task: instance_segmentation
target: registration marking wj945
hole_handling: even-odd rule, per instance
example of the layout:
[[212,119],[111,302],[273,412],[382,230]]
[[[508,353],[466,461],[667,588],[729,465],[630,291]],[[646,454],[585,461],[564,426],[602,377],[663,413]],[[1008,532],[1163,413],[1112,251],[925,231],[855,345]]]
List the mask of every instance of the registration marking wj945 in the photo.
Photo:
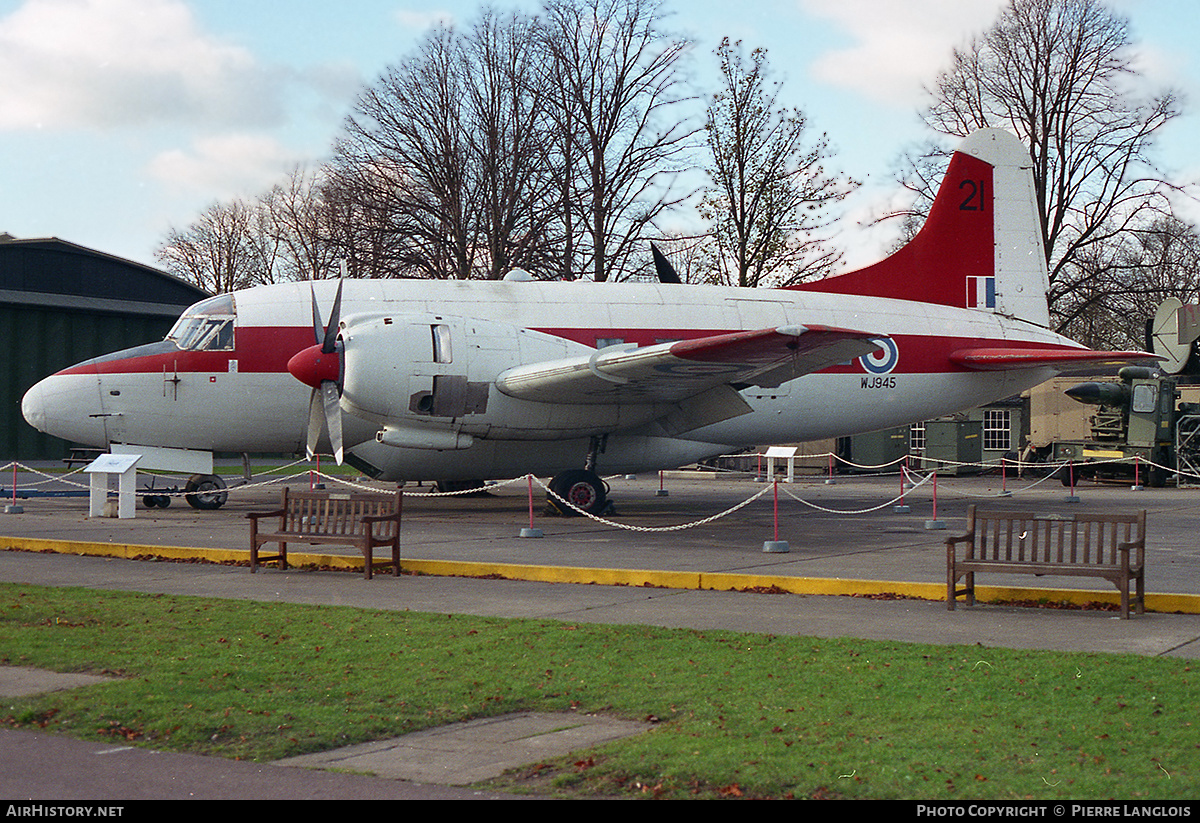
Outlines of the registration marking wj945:
[[894,389],[898,386],[895,376],[888,376],[862,376],[860,384],[860,388],[865,389]]
[[880,347],[872,353],[860,357],[859,362],[868,375],[861,378],[860,388],[865,389],[895,389],[897,384],[896,378],[891,374],[898,364],[899,356],[898,347],[890,337],[881,337],[871,340]]

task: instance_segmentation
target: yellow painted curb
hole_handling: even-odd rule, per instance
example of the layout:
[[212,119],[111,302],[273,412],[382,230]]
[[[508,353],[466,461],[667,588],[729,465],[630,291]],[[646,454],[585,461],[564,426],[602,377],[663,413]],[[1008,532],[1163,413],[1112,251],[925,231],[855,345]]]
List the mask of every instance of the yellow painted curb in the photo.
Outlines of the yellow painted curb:
[[[709,573],[638,569],[595,568],[413,559],[403,559],[402,570],[412,573],[439,576],[507,579],[542,582],[721,591],[775,590],[795,594],[835,596],[866,596],[893,595],[940,602],[946,597],[946,584],[838,578],[816,578],[724,573]],[[94,543],[34,538],[0,537],[0,549],[127,558],[201,559],[219,563],[248,562],[248,550]],[[1117,591],[1009,587],[976,585],[976,598],[978,602],[1031,601],[1062,602],[1076,604],[1120,602]],[[1146,593],[1147,612],[1200,614],[1200,595],[1177,593]],[[290,565],[362,570],[362,559],[353,555],[332,555],[289,551]]]

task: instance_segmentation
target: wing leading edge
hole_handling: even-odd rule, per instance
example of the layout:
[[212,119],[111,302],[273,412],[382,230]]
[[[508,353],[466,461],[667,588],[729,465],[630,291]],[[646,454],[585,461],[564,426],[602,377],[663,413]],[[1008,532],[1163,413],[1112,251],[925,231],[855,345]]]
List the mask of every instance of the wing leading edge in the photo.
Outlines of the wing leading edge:
[[569,404],[648,403],[676,403],[722,385],[775,387],[786,381],[876,351],[878,334],[823,326],[786,326],[657,344],[638,348],[614,346],[576,357],[518,366],[499,374],[495,384],[501,392],[518,399]]

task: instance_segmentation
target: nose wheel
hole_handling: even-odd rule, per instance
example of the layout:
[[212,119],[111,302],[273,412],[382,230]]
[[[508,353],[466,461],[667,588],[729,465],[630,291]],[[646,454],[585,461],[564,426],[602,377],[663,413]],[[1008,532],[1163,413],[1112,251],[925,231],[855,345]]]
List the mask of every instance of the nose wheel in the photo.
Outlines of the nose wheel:
[[[597,516],[603,512],[607,504],[608,487],[600,477],[590,470],[578,469],[564,472],[554,477],[548,487],[559,497],[578,509]],[[566,516],[578,515],[576,509],[564,505],[552,495],[548,502]]]

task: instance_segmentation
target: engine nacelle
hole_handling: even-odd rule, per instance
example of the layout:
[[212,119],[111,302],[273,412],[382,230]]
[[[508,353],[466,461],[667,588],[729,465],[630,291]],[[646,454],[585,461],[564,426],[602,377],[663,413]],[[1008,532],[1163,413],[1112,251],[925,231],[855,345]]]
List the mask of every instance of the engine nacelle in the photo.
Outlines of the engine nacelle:
[[551,361],[594,350],[573,341],[504,323],[441,315],[412,313],[364,318],[348,318],[341,334],[343,349],[342,407],[347,413],[380,424],[379,442],[400,447],[436,449],[467,449],[473,437],[540,440],[605,433],[640,425],[667,413],[668,407],[649,404],[570,405],[514,399],[495,389],[497,375],[522,363]]

